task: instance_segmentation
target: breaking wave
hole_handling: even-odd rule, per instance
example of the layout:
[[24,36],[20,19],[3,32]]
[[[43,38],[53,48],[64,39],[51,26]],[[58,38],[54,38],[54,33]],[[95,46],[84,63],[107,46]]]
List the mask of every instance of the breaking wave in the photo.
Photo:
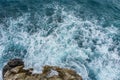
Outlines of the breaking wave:
[[32,67],[35,69],[34,72],[41,72],[42,66],[47,65],[51,65],[69,68],[74,70],[83,77],[83,80],[119,80],[120,70],[120,28],[120,11],[119,0],[100,0],[102,1],[96,0],[63,0],[59,1],[49,0],[34,0],[36,1],[28,0],[20,0],[22,1],[14,0],[6,0],[4,1],[0,0],[0,11],[1,9],[0,16],[0,64],[1,70],[8,60],[14,58],[20,58],[24,60],[26,68]]

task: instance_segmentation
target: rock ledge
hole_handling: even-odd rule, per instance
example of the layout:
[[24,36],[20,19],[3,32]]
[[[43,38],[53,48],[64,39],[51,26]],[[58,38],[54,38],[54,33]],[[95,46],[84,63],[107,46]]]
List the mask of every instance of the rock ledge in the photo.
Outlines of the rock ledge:
[[34,74],[32,73],[33,69],[32,68],[28,69],[24,69],[24,62],[20,59],[14,59],[10,60],[4,67],[3,70],[3,80],[82,80],[81,76],[79,75],[74,71],[69,69],[61,68],[54,66],[44,66],[43,69],[42,73],[38,74]]

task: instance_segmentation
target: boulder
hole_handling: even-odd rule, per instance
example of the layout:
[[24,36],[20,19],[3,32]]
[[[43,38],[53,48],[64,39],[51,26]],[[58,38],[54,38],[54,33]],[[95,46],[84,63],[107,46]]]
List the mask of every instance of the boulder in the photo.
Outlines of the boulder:
[[13,68],[17,67],[18,66],[24,66],[24,62],[20,59],[11,59],[4,67],[2,73],[3,76],[5,73]]
[[3,69],[3,80],[82,80],[81,76],[79,75],[73,70],[65,68],[62,68],[54,66],[49,66],[47,65],[43,67],[42,73],[37,74],[37,73],[32,74],[34,73],[32,73],[33,69],[32,68],[28,69],[24,69],[24,62],[22,60],[18,59],[15,59],[11,60],[7,63]]

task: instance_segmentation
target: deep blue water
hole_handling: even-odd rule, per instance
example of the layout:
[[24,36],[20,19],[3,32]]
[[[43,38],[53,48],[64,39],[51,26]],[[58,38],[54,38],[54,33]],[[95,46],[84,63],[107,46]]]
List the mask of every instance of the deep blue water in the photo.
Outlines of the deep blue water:
[[[14,58],[20,58],[24,60],[26,68],[34,67],[35,71],[33,72],[39,72],[42,70],[42,66],[47,65],[51,65],[58,66],[66,68],[70,68],[77,71],[83,78],[83,80],[120,80],[120,43],[120,0],[0,0],[0,68],[1,72],[3,67],[7,62],[8,60]],[[0,77],[2,75],[0,72]]]

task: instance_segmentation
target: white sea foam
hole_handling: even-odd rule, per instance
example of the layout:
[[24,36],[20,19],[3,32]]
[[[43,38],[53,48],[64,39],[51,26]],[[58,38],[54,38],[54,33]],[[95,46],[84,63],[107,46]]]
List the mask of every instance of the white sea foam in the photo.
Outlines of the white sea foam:
[[0,69],[0,80],[2,80],[2,71]]
[[[27,54],[25,58],[24,59],[26,68],[33,67],[35,70],[35,72],[39,72],[42,70],[42,66],[46,65],[50,65],[64,67],[70,68],[75,70],[82,76],[84,80],[90,80],[90,78],[89,73],[90,75],[89,69],[90,69],[95,73],[97,80],[115,80],[119,79],[118,75],[120,71],[119,66],[119,64],[114,62],[115,60],[119,62],[119,57],[116,52],[112,52],[108,51],[109,45],[111,45],[113,41],[111,40],[113,39],[109,38],[109,34],[112,35],[113,33],[116,34],[117,30],[116,28],[103,28],[102,26],[95,24],[98,22],[94,21],[84,21],[75,17],[74,14],[69,14],[63,10],[62,15],[63,17],[64,15],[63,21],[62,23],[58,23],[58,27],[49,35],[47,36],[43,36],[41,35],[45,33],[41,30],[31,35],[24,31],[25,27],[29,25],[30,23],[28,20],[29,14],[26,14],[22,16],[17,18],[16,20],[12,19],[9,19],[8,23],[10,23],[8,30],[9,31],[4,32],[3,30],[3,36],[2,40],[0,44],[6,44],[4,45],[0,45],[0,50],[4,49],[5,48],[1,46],[5,46],[10,42],[7,38],[11,36],[14,39],[12,39],[15,43],[16,44],[21,44],[27,48]],[[23,24],[23,29],[19,28],[17,24],[19,23]],[[75,35],[79,39],[74,39]],[[42,25],[38,23],[37,23],[40,27]],[[87,59],[89,59],[92,61],[87,61]],[[83,44],[79,44],[80,41]],[[40,17],[39,15],[36,17]],[[4,54],[2,51],[0,52]],[[95,42],[92,41],[95,40]]]

